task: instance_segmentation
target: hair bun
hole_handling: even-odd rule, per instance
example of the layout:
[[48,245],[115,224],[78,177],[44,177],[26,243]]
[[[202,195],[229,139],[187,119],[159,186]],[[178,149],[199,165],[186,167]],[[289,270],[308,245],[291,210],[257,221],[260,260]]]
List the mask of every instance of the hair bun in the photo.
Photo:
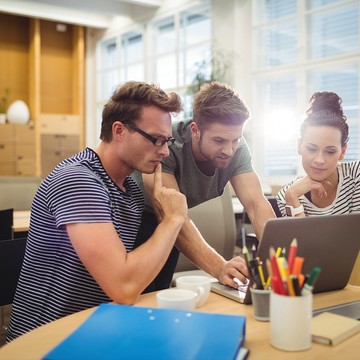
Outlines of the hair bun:
[[342,100],[336,93],[332,92],[317,92],[312,95],[309,102],[311,106],[307,111],[307,115],[322,111],[332,112],[345,119],[346,121],[346,117],[344,115],[342,105]]

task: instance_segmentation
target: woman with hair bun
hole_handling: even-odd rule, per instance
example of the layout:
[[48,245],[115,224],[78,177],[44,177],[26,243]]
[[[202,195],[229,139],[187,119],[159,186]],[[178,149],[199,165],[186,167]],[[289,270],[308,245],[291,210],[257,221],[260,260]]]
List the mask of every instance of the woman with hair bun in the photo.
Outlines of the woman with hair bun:
[[281,189],[277,195],[278,206],[283,216],[294,216],[299,217],[319,215],[345,214],[355,212],[360,212],[360,161],[339,163],[344,158],[347,147],[349,130],[346,117],[343,112],[342,99],[336,94],[332,92],[315,92],[310,99],[310,107],[306,113],[306,117],[301,126],[300,132],[301,136],[298,142],[298,152],[302,159],[302,165],[306,174],[295,179]]

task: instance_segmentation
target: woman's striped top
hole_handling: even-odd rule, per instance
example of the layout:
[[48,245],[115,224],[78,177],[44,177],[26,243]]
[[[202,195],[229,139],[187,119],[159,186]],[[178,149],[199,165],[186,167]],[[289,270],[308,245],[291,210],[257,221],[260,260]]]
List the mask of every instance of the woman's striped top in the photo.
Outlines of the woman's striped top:
[[[316,206],[304,195],[299,198],[301,204],[303,205],[305,214],[307,216],[323,215],[344,214],[355,212],[360,212],[360,161],[353,162],[346,162],[338,164],[339,182],[335,200],[328,206],[324,208],[319,208]],[[286,203],[285,198],[285,194],[287,190],[297,179],[295,179],[282,188],[276,196],[279,208],[283,216],[286,216],[285,207]]]

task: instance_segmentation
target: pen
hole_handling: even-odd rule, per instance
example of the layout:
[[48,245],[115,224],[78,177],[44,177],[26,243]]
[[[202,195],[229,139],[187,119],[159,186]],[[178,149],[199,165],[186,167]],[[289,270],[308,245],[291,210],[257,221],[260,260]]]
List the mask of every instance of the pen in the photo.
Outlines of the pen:
[[286,255],[286,248],[284,247],[281,252],[279,257],[284,257],[285,259]]
[[310,293],[313,291],[314,285],[316,281],[321,270],[320,267],[316,266],[312,269],[312,270],[303,287],[301,291],[301,295],[309,294]]
[[262,266],[260,263],[258,266],[258,270],[260,277],[261,282],[263,286],[264,289],[266,285],[265,283],[265,280]]
[[300,273],[297,275],[296,276],[298,277],[298,281],[300,289],[302,289],[303,286],[305,281],[305,277],[304,274]]
[[295,296],[295,293],[291,279],[290,279],[288,267],[286,259],[283,257],[281,257],[277,259],[277,260],[280,272],[286,293],[291,296]]
[[266,264],[268,276],[265,287],[265,289],[268,289],[270,285],[272,274],[271,264],[269,259],[266,259]]
[[301,294],[299,283],[298,276],[296,275],[290,275],[290,277],[293,287],[294,291],[296,296],[300,296]]
[[246,247],[246,233],[245,226],[242,226],[241,231],[242,241],[243,247]]
[[290,277],[289,269],[288,268],[288,264],[286,260],[284,258],[284,270],[286,278],[287,283],[288,295],[293,296],[297,295],[296,294],[293,284],[293,282],[291,278]]
[[298,243],[297,245],[297,240],[298,239],[294,238],[291,243],[290,245],[288,259],[288,263],[289,273],[292,274],[295,257],[296,257]]
[[256,259],[252,259],[251,261],[250,259],[250,265],[251,273],[253,277],[257,289],[259,289],[263,290],[263,287],[259,272],[258,267],[258,263]]
[[277,276],[272,276],[271,280],[272,286],[272,290],[273,288],[274,293],[281,295],[285,295],[285,294],[280,284],[282,284],[281,278],[280,280]]
[[286,282],[285,266],[284,261],[285,259],[283,257],[279,257],[278,259],[277,257],[277,263],[281,277],[282,280],[285,284]]
[[280,273],[282,277],[282,281],[284,285],[284,289],[285,289],[287,295],[294,296],[295,296],[294,288],[289,275],[288,266],[285,257],[281,257],[277,259],[277,260],[279,267]]
[[250,254],[246,246],[243,246],[243,250],[242,251],[247,263],[250,269],[250,264],[251,258]]
[[[272,282],[274,287],[274,291],[280,293],[278,294],[284,295],[286,294],[284,286],[281,277],[279,269],[277,263],[277,259],[275,253],[275,249],[271,246],[269,251],[270,255],[270,260],[272,272]],[[275,289],[276,287],[277,291]]]
[[256,252],[257,252],[255,244],[253,244],[252,247],[251,251],[252,253],[252,259],[255,259],[256,257]]
[[278,247],[276,251],[275,256],[278,258],[280,255],[282,250],[281,247]]
[[292,268],[291,274],[297,275],[301,274],[302,268],[304,261],[304,259],[305,258],[296,256],[294,260],[294,262]]

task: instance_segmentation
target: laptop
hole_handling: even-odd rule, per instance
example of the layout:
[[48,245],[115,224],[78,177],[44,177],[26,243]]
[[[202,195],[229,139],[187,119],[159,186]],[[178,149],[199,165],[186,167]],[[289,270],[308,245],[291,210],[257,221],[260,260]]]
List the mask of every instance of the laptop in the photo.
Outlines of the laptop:
[[[269,250],[271,246],[275,249],[285,247],[287,255],[291,241],[296,237],[298,244],[297,255],[305,258],[302,270],[302,274],[308,274],[314,266],[319,266],[321,270],[314,287],[313,293],[343,289],[347,284],[360,249],[360,212],[351,214],[324,216],[315,216],[300,218],[290,218],[286,217],[269,220],[265,226],[263,236],[257,251],[257,255],[263,263],[265,278],[267,277],[266,260],[269,256]],[[250,304],[251,298],[249,286],[241,286],[239,290],[214,282],[212,286],[212,291],[241,303]]]

